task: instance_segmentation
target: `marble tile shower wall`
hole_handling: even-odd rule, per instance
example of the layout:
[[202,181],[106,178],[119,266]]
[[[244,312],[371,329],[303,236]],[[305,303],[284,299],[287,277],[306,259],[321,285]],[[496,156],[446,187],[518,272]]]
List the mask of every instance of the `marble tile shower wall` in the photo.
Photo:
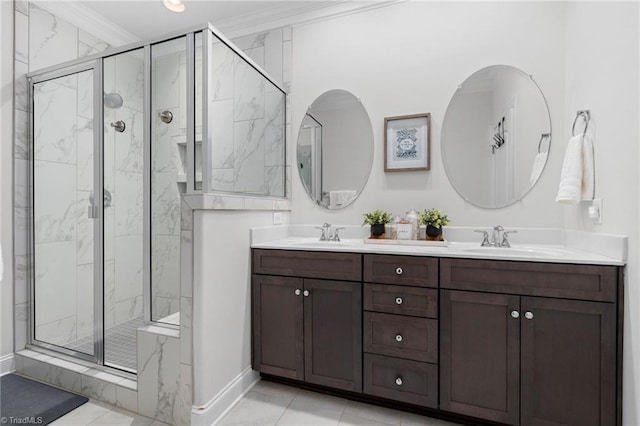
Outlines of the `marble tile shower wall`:
[[[219,191],[241,192],[260,195],[284,196],[285,167],[284,154],[285,111],[284,98],[276,87],[267,82],[263,77],[222,43],[215,43],[213,47],[213,95],[210,102],[212,135],[214,142],[211,152],[211,189]],[[290,56],[290,34],[281,28],[268,32],[232,40],[239,48],[288,90],[289,76],[287,61]]]
[[[86,287],[78,284],[92,278],[92,262],[87,256],[90,251],[86,240],[80,240],[76,237],[85,233],[87,223],[78,208],[88,203],[88,193],[84,187],[86,168],[86,140],[92,126],[91,117],[87,117],[86,86],[90,81],[86,78],[73,78],[40,86],[41,93],[45,98],[51,94],[56,93],[48,110],[52,116],[43,111],[42,120],[60,131],[64,127],[75,135],[65,149],[54,150],[51,144],[37,144],[43,149],[33,153],[29,152],[28,133],[28,115],[26,73],[65,61],[89,55],[107,49],[108,44],[26,1],[18,0],[15,4],[15,96],[14,127],[15,131],[14,162],[15,193],[14,197],[15,304],[15,350],[23,349],[27,341],[27,323],[28,309],[27,272],[32,258],[27,238],[27,227],[32,207],[28,195],[28,172],[31,155],[35,155],[36,167],[43,185],[35,196],[41,199],[44,210],[34,234],[41,259],[37,266],[36,276],[40,278],[43,289],[50,288],[47,282],[49,276],[63,275],[68,285],[64,289],[64,299],[57,293],[55,299],[66,301],[44,312],[38,322],[38,334],[51,341],[60,343],[80,337],[92,329],[86,304],[74,302],[90,298]],[[66,114],[67,122],[55,123],[55,113],[72,109],[76,113]],[[64,187],[50,188],[46,186],[64,179]],[[43,305],[54,305],[46,302],[52,300],[42,293]],[[58,198],[49,200],[57,191]]]

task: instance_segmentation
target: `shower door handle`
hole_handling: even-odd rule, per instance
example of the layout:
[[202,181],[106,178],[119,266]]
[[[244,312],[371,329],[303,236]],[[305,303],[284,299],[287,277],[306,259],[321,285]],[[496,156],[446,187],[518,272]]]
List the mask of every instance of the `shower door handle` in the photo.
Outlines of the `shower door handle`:
[[88,206],[88,218],[93,219],[99,218],[98,217],[98,207],[93,205],[89,205],[91,206]]

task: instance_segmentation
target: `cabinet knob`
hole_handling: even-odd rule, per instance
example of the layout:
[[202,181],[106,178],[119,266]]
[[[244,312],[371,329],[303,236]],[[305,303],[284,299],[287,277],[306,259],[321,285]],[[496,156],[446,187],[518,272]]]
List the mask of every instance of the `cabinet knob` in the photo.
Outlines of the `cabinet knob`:
[[403,299],[401,297],[397,297],[395,300],[395,301],[397,305],[401,305],[403,303]]
[[401,267],[397,267],[395,271],[397,275],[402,275],[403,273],[403,268]]
[[520,315],[518,311],[515,310],[511,312],[511,316],[516,319],[519,318]]
[[395,337],[396,341],[398,342],[402,342],[403,340],[403,339],[402,335],[398,334]]
[[304,290],[303,295],[306,297],[308,297],[310,294],[309,290]]
[[534,318],[534,314],[532,312],[528,311],[524,314],[524,315],[527,320],[532,320]]
[[395,380],[396,385],[401,386],[402,386],[403,382],[402,378],[398,377]]
[[294,292],[295,295],[297,296],[301,295],[301,291],[300,289],[296,289]]

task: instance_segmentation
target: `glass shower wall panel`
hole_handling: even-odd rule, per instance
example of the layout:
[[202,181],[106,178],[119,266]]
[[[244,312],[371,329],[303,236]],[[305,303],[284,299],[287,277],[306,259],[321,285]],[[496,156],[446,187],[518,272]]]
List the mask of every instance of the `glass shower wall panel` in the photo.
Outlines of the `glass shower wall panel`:
[[[211,190],[256,195],[285,197],[285,94],[258,71],[246,60],[214,35],[213,39],[211,67],[208,76],[211,87],[208,112],[208,119],[211,135],[209,182]],[[249,52],[258,57],[265,52]]]
[[105,198],[110,198],[110,203],[105,202],[104,214],[104,364],[131,371],[136,371],[136,328],[143,325],[144,259],[143,217],[144,185],[144,49],[136,49],[105,58],[103,64],[104,122],[104,161],[103,165]]
[[94,283],[93,264],[94,231],[93,220],[89,218],[88,208],[91,204],[94,178],[93,161],[94,148],[93,101],[93,69],[33,84],[33,194],[34,308],[33,336],[35,340],[94,356]]
[[181,196],[187,189],[187,107],[187,41],[186,36],[151,45],[151,216],[151,320],[179,325],[180,278]]

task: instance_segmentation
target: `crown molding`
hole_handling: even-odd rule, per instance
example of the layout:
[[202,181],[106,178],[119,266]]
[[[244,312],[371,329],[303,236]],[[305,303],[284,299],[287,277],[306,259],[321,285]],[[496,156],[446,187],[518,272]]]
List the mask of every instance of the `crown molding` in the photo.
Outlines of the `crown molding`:
[[140,41],[138,37],[130,33],[111,21],[105,20],[105,18],[77,1],[61,1],[31,0],[31,3],[40,8],[45,10],[70,23],[114,47],[117,47]]
[[258,12],[229,20],[215,21],[215,26],[228,38],[232,39],[281,27],[290,26],[299,26],[336,18],[405,2],[409,0],[338,0],[324,2],[320,4],[314,3],[304,7],[291,8],[288,4],[272,8],[268,11]]

